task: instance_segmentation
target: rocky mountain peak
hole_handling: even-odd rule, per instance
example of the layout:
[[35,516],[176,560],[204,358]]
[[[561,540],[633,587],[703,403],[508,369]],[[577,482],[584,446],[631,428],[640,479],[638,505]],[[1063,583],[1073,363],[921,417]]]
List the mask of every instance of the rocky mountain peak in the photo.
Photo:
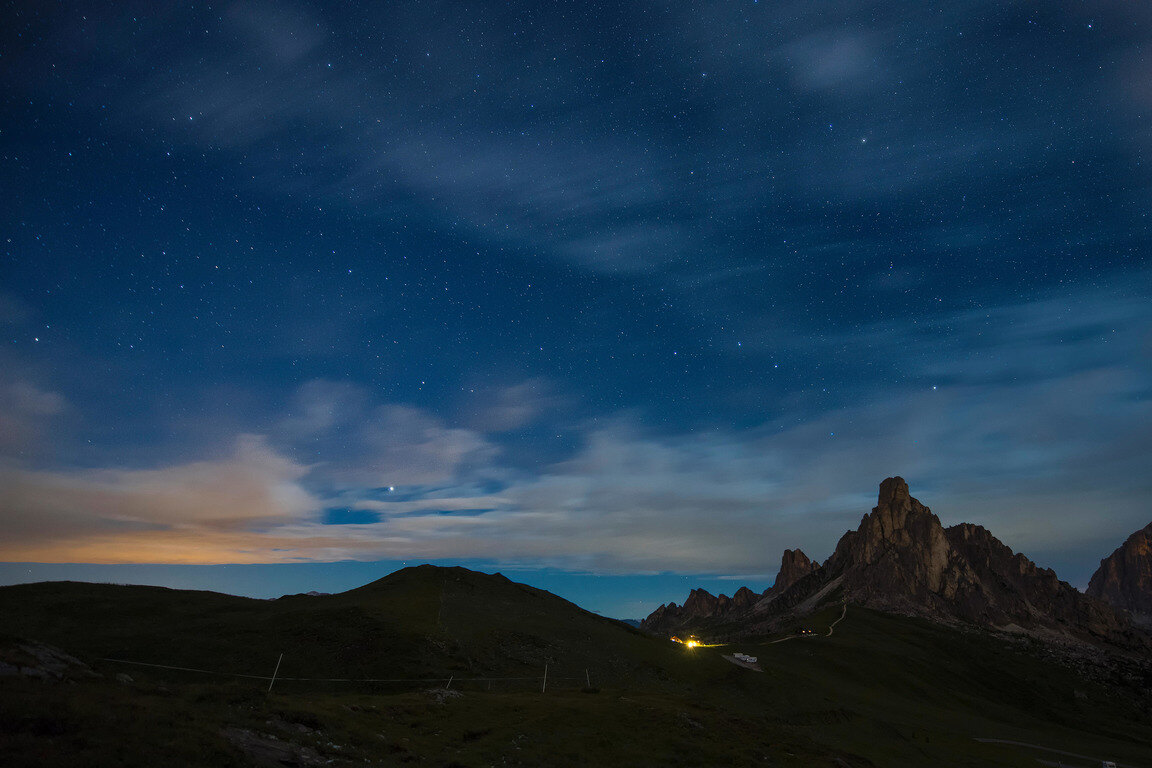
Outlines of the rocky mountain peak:
[[939,528],[942,541],[942,526],[930,509],[911,496],[906,482],[900,477],[886,478],[881,484],[876,507],[862,519],[860,530],[870,547],[867,556],[872,559],[889,544],[905,546],[915,543],[917,534],[931,534]]
[[723,594],[716,597],[703,588],[693,589],[683,604],[678,606],[675,602],[659,606],[654,612],[641,622],[641,627],[654,632],[671,632],[686,624],[718,618],[733,612],[739,612],[755,603],[761,596],[742,586],[731,598]]
[[732,606],[739,611],[750,607],[760,599],[761,595],[742,585],[734,594],[731,600]]
[[1089,595],[1105,601],[1116,607],[1127,610],[1144,623],[1152,623],[1152,523],[1134,533],[1108,557],[1102,560],[1098,569],[1093,575],[1086,591]]
[[943,584],[943,574],[949,565],[951,550],[939,519],[928,508],[911,496],[906,482],[900,477],[890,477],[881,482],[877,506],[863,518],[857,531],[844,534],[828,564],[833,572],[852,572],[851,582],[859,584],[862,591],[900,595],[916,594],[923,591],[938,592]]
[[770,591],[777,594],[781,593],[789,588],[793,584],[816,570],[820,566],[813,562],[799,549],[786,549],[782,556],[780,568],[774,584]]
[[902,477],[896,476],[884,479],[880,485],[878,497],[877,508],[894,508],[906,512],[916,500],[911,497],[907,482]]
[[681,609],[687,614],[695,616],[708,616],[714,613],[718,607],[719,599],[711,594],[706,590],[700,588],[691,590]]
[[[945,529],[936,514],[911,495],[906,480],[893,476],[881,482],[876,506],[862,518],[858,529],[844,534],[831,557],[820,567],[798,550],[785,550],[776,584],[753,606],[745,609],[743,590],[733,599],[713,597],[703,590],[694,590],[682,609],[660,607],[644,624],[653,631],[661,627],[726,627],[727,632],[754,632],[800,606],[841,595],[854,603],[884,610],[1046,633],[1071,635],[1145,648],[1149,642],[1109,605],[1081,594],[1049,569],[1040,567],[1022,554],[1015,552],[981,526],[964,522]],[[1134,536],[1102,564],[1088,593],[1111,594],[1115,605],[1152,613],[1152,524]]]
[[881,483],[877,506],[862,519],[859,530],[845,534],[828,564],[830,576],[843,576],[846,591],[853,599],[875,607],[951,617],[986,625],[1048,626],[1054,628],[1075,627],[1078,631],[1099,637],[1122,635],[1122,626],[1106,606],[1085,598],[1048,568],[1041,568],[1021,553],[1016,553],[982,526],[964,523],[945,529],[937,516],[910,494],[905,480],[895,476]]

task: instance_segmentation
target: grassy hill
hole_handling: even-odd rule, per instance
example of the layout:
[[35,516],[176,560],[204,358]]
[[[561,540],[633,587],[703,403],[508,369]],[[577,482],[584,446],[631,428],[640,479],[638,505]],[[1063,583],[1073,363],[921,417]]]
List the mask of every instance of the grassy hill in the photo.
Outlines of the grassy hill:
[[[1057,760],[1056,752],[974,741],[974,737],[1004,739],[1152,768],[1152,701],[1137,666],[1098,661],[1061,662],[1048,647],[851,607],[831,637],[823,634],[841,610],[832,606],[805,620],[817,635],[774,642],[787,635],[726,647],[688,649],[588,612],[544,591],[465,569],[421,566],[339,595],[259,601],[202,592],[66,583],[0,588],[0,633],[43,641],[74,654],[103,676],[64,684],[0,677],[0,765],[175,765],[524,765],[1036,766],[1036,758]],[[426,678],[426,682],[350,683],[281,680],[269,695],[266,681],[103,663],[105,657],[267,676],[282,652],[280,675],[289,678]],[[758,656],[763,673],[737,667],[721,657],[737,650]],[[539,691],[545,663],[552,681],[547,692]],[[1064,765],[1092,765],[1060,755]],[[117,682],[118,672],[129,672],[132,683]]]
[[494,576],[459,568],[419,567],[405,569],[365,586],[333,596],[295,595],[269,601],[163,588],[63,582],[21,585],[0,589],[0,609],[6,633],[34,638],[93,660],[107,658],[269,676],[282,652],[284,656],[279,675],[284,678],[412,678],[541,675],[547,663],[555,675],[597,672],[618,681],[666,676],[658,664],[678,662],[674,650],[627,625],[586,611],[550,593]]

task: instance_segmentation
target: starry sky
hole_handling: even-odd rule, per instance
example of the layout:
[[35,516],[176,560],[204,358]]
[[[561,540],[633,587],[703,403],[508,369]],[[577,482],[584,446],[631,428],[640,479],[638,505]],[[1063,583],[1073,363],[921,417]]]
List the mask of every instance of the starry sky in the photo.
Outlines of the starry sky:
[[1081,588],[1100,560],[1152,517],[1152,172],[1152,10],[1141,3],[811,0],[696,2],[528,2],[96,4],[4,1],[0,40],[0,583],[60,578],[155,583],[263,596],[347,589],[420,561],[498,570],[614,616],[638,617],[700,585],[715,591],[769,587],[786,546],[822,560],[873,505],[879,480],[899,473],[946,524],[973,521]]

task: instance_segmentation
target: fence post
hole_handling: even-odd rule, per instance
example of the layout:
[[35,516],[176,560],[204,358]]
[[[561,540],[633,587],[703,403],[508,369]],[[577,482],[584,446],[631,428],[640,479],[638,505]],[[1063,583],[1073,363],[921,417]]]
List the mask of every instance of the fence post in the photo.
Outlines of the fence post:
[[546,690],[547,680],[548,668],[548,664],[546,663],[544,674],[542,689],[543,694]]
[[283,653],[281,653],[279,657],[272,677],[268,688],[268,692],[271,692],[273,686],[283,657]]

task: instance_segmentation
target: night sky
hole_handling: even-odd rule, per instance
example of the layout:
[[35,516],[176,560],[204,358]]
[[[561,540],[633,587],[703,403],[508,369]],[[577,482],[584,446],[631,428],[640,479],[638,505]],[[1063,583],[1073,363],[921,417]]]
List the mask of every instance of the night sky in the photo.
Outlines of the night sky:
[[61,578],[170,584],[261,596],[346,589],[423,561],[499,570],[614,616],[637,617],[701,584],[715,591],[770,586],[785,546],[822,560],[873,505],[880,480],[899,473],[946,524],[971,520],[1081,588],[1101,559],[1152,517],[1152,10],[1144,2],[743,2],[206,4],[4,2],[0,19],[0,583]]

